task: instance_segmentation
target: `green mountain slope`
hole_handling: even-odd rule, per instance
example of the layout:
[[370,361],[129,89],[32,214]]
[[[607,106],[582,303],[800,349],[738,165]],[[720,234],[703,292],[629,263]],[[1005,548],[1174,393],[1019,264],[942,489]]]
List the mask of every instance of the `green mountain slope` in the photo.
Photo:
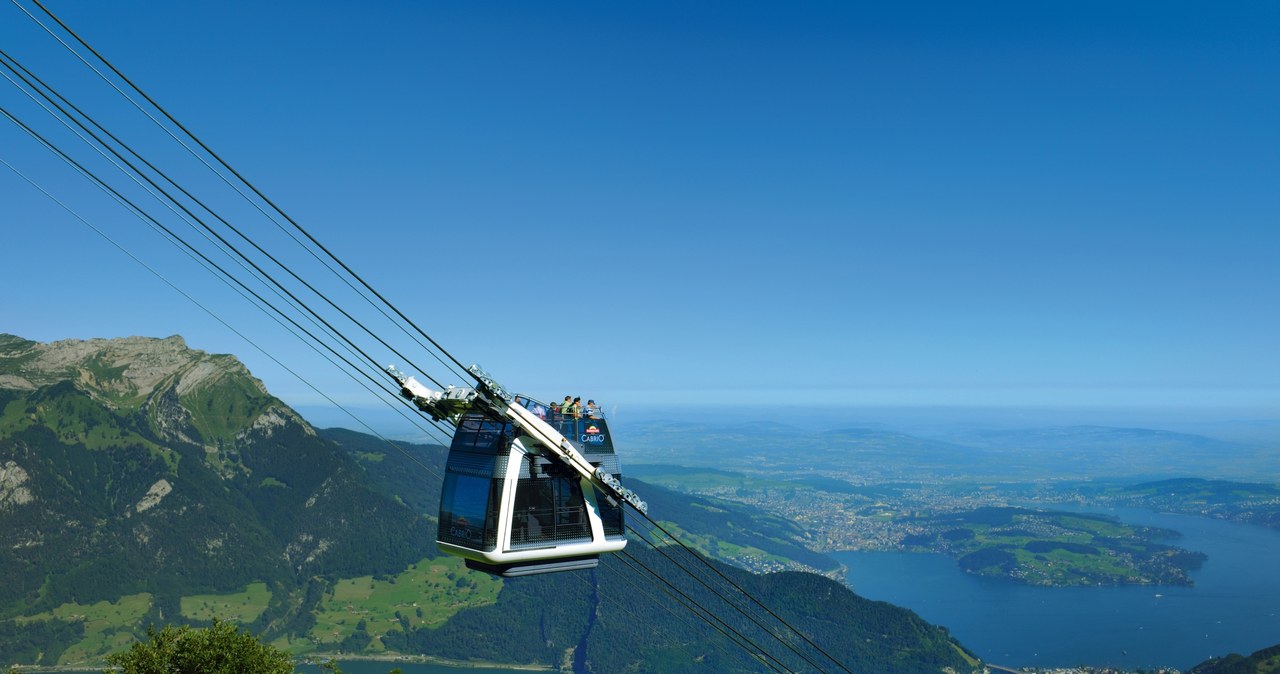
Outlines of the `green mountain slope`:
[[1220,658],[1211,659],[1192,668],[1187,674],[1273,674],[1280,671],[1280,645],[1276,645],[1255,652],[1248,656],[1233,654]]
[[[496,604],[463,611],[441,628],[393,632],[382,639],[394,648],[461,660],[474,659],[551,666],[570,661],[576,671],[613,672],[757,672],[771,669],[671,599],[667,589],[646,577],[641,566],[671,580],[688,598],[746,635],[791,671],[843,671],[823,655],[783,628],[761,609],[748,605],[748,613],[783,637],[787,645],[768,634],[698,582],[690,579],[670,558],[674,558],[712,586],[722,586],[715,575],[682,553],[658,552],[633,542],[624,556],[610,555],[592,572],[549,575],[508,580]],[[972,671],[977,662],[941,628],[930,625],[910,611],[859,597],[837,582],[815,574],[789,572],[759,575],[711,561],[721,571],[852,671],[904,672]]]
[[1124,488],[1111,496],[1119,502],[1151,508],[1250,523],[1280,530],[1280,485],[1191,478],[1182,478],[1140,484]]
[[[306,599],[313,576],[337,577],[396,571],[434,551],[427,521],[407,506],[369,484],[362,466],[264,390],[234,358],[188,350],[179,338],[74,341],[40,344],[5,336],[0,345],[0,619],[49,614],[61,607],[146,595],[144,620],[177,619],[183,595],[238,591],[257,581],[271,587],[270,607],[259,615],[259,628],[280,633],[312,610]],[[15,620],[6,629],[35,630]]]
[[382,492],[393,495],[420,514],[434,521],[439,504],[442,472],[447,452],[445,447],[397,441],[393,445],[382,439],[362,433],[339,428],[318,430],[319,435],[337,446],[363,468],[370,484]]

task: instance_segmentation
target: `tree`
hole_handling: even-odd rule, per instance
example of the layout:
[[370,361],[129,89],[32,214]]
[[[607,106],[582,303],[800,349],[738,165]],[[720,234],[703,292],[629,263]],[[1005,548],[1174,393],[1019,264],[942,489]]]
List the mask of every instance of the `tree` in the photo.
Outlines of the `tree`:
[[148,628],[148,641],[133,644],[129,650],[108,656],[107,663],[119,668],[122,674],[241,674],[247,672],[258,674],[293,674],[294,668],[290,655],[273,647],[263,644],[247,632],[240,632],[235,625],[215,619],[208,629],[193,629],[189,626],[167,626],[157,632],[154,627]]

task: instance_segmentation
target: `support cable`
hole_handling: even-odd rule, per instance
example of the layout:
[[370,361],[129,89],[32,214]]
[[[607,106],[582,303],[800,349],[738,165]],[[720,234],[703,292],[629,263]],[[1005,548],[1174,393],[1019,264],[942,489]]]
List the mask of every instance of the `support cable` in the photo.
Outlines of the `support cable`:
[[737,590],[813,648],[824,656],[842,670],[850,674],[854,673],[840,661],[823,649],[806,635],[792,625],[762,602],[757,599],[750,593],[678,538],[647,513],[635,510],[647,521],[699,562]]
[[[634,592],[641,593],[648,597],[654,605],[659,607],[673,618],[692,630],[697,628],[694,622],[686,615],[677,612],[657,595],[649,586],[642,584],[635,579],[643,577],[636,568],[626,559],[619,557],[616,561],[631,569],[631,573],[624,572],[611,574],[611,577],[620,579],[632,588]],[[625,611],[639,624],[646,622],[642,617],[623,600],[618,600],[616,605]],[[717,644],[716,648],[722,653],[729,653],[722,644]],[[730,638],[734,645],[743,648],[743,646]],[[674,600],[674,596],[668,591],[663,591]],[[689,610],[693,612],[692,608],[686,606]],[[697,616],[705,622],[705,618]],[[615,561],[610,557],[609,562]]]
[[[6,116],[35,139],[93,182],[128,209],[132,210],[141,220],[145,214],[145,220],[149,221],[148,224],[165,238],[175,245],[181,244],[180,250],[185,247],[184,251],[189,256],[199,256],[200,260],[196,260],[216,277],[220,277],[210,267],[211,266],[225,278],[222,279],[225,284],[229,278],[245,291],[236,290],[243,298],[246,291],[259,301],[269,307],[277,314],[307,334],[315,343],[324,347],[347,364],[352,370],[363,375],[386,393],[385,381],[383,381],[381,364],[355,345],[352,341],[299,300],[267,273],[267,274],[254,264],[252,267],[262,275],[255,277],[282,300],[289,302],[291,297],[295,309],[301,309],[311,314],[308,318],[314,326],[327,330],[330,335],[348,344],[345,348],[354,356],[357,352],[366,359],[380,375],[376,378],[340,354],[324,341],[296,322],[296,320],[251,289],[232,274],[228,272],[180,236],[145,212],[140,206],[137,206],[108,186],[107,183],[70,158],[66,153],[53,146],[52,143],[6,112]],[[69,129],[90,147],[113,164],[117,170],[129,177],[186,223],[212,243],[214,240],[202,232],[191,221],[192,218],[199,220],[200,219],[179,203],[181,204],[90,129],[50,98],[44,91],[32,84],[32,82],[22,75],[25,72],[127,151],[216,217],[217,215],[168,176],[151,164],[148,161],[122,141],[121,141],[95,120],[68,101],[54,89],[46,84],[10,55],[0,50],[0,64],[19,77],[26,84],[49,103],[59,110],[68,119],[75,123],[81,129],[146,181],[155,189],[145,186],[132,174],[119,165],[117,162],[106,156],[100,147],[96,146],[51,110],[49,107],[34,97],[31,92],[25,90],[6,74],[0,71],[0,76],[3,76],[53,117]],[[416,426],[430,438],[432,433],[412,419],[403,414],[403,411],[393,406],[400,414]],[[218,249],[253,275],[253,272],[245,263],[230,254],[225,249]],[[420,410],[403,400],[403,406],[407,407],[415,413],[415,418],[426,419]],[[436,430],[448,436],[453,431],[443,428],[433,420],[429,421]],[[249,259],[228,243],[227,244],[241,259],[248,260]],[[189,215],[185,216],[173,209],[175,204]],[[371,393],[374,392],[358,380],[355,381]],[[154,190],[159,190],[168,200],[163,199]],[[270,280],[274,287],[261,278],[264,276]],[[200,223],[206,230],[213,231],[201,221]],[[332,364],[338,367],[332,360],[319,353]],[[281,294],[281,290],[288,294],[289,298]],[[19,72],[13,68],[15,66],[24,72]],[[439,438],[432,438],[445,445]],[[225,239],[217,237],[226,244]],[[303,339],[294,332],[295,337]],[[371,332],[366,328],[366,332]]]
[[[251,289],[248,288],[241,283],[231,275],[211,260],[208,259],[204,254],[193,248],[186,241],[150,216],[142,209],[109,186],[107,185],[99,178],[90,171],[72,159],[60,150],[59,150],[47,140],[18,120],[6,110],[0,107],[0,112],[21,128],[40,142],[66,162],[73,166],[76,170],[80,172],[96,184],[101,188],[107,191],[125,207],[140,217],[144,217],[163,230],[169,235],[171,243],[175,239],[181,242],[189,248],[207,263],[204,268],[208,269],[208,265],[211,265],[218,269],[223,275],[237,282],[262,303],[270,307],[278,313],[308,334],[315,342],[323,344],[324,343],[299,325],[291,318],[279,311],[279,309],[275,307]],[[344,407],[336,403],[333,399],[319,391],[316,387],[276,359],[251,340],[241,333],[231,328],[234,333],[240,336],[257,349],[269,357],[275,362],[283,367],[292,374],[297,377],[309,386],[315,390],[340,409],[341,409],[376,436],[382,439],[390,444],[399,451],[400,451],[413,461],[437,477],[440,477],[435,471],[418,460],[402,448],[392,443],[387,439],[376,432],[368,425]],[[125,249],[119,244],[113,240],[103,232],[85,221],[67,207],[62,202],[58,200],[42,188],[32,183],[34,185],[57,203],[62,206],[78,218],[82,220],[87,225],[99,232],[102,236],[125,252],[131,257],[158,276],[165,282],[176,289],[178,289],[169,280],[144,263],[141,262],[141,260]],[[182,294],[190,299],[207,312],[214,316],[218,321],[230,328],[230,326],[218,316],[185,293],[179,290]],[[666,553],[650,541],[644,539],[657,550],[665,556],[667,556]],[[335,355],[337,355],[345,361],[351,367],[358,370],[355,365],[346,360],[345,358],[335,352]],[[30,182],[31,180],[19,172],[19,175]],[[683,569],[688,573],[690,572],[673,560],[671,560]],[[700,582],[709,589],[711,589],[707,584],[699,579]],[[767,631],[767,628],[753,620],[759,626]],[[337,366],[337,364],[330,360],[331,364]],[[258,308],[265,311],[262,307]],[[632,530],[636,531],[633,526]],[[7,166],[9,166],[7,162],[5,162]],[[11,169],[17,171],[10,166]],[[669,555],[667,559],[671,559]],[[721,599],[725,599],[722,595]],[[225,284],[228,281],[224,280]]]
[[[59,117],[46,105],[34,97],[30,92],[23,89],[6,73],[0,72],[0,74],[58,121],[75,134],[82,141],[110,163],[123,174],[132,179],[135,183],[172,212],[176,216],[199,234],[215,248],[237,264],[260,283],[271,291],[283,301],[289,304],[296,310],[301,312],[306,310],[284,296],[280,291],[260,275],[255,273],[243,260],[238,258],[223,247],[219,246],[215,240],[207,233],[203,231],[192,222],[191,217],[179,212],[174,206],[172,199],[167,201],[158,194],[155,188],[143,184],[135,175],[131,174],[104,153],[100,147],[96,146],[68,124],[66,120]],[[49,98],[47,94],[35,87],[20,73],[14,70],[8,61],[11,61],[20,68],[25,69],[10,56],[0,49],[0,64],[15,74],[44,99],[55,107],[64,115],[92,137],[103,147],[110,151],[119,159],[128,162],[123,157],[72,115],[68,114],[58,103]],[[165,230],[163,236],[171,238],[178,238],[178,234],[170,232],[166,227],[156,225],[155,217],[149,225],[158,232]],[[336,339],[340,339],[329,325],[322,326],[315,317],[308,317],[309,321],[319,329],[323,330],[328,329],[330,335]],[[64,155],[64,162],[70,156],[59,150],[50,150],[56,154]],[[106,190],[104,186],[106,182],[98,178],[99,187]],[[183,244],[193,251],[197,250],[183,239]],[[51,144],[43,139],[37,139],[44,143],[48,150]],[[346,346],[347,352],[356,355],[351,346]],[[221,272],[229,278],[234,278],[230,274],[217,267]],[[201,255],[209,264],[213,264],[211,260]],[[91,118],[89,120],[101,129],[101,125],[97,125]],[[276,309],[279,314],[284,315],[282,311]],[[130,168],[137,169],[130,164]],[[138,153],[133,153],[136,157]],[[52,92],[57,95],[56,91]]]
[[[627,523],[628,529],[670,562],[715,595],[740,614],[803,660],[820,672],[824,671],[823,667],[800,650],[792,643],[766,625],[744,607],[733,601],[720,590],[714,587],[691,569],[677,560],[663,549],[664,547],[650,540],[638,529]],[[721,577],[726,579],[738,592],[749,597],[758,604],[760,603],[750,593],[735,582],[729,579],[721,573]],[[776,619],[791,632],[801,636],[798,630],[783,619],[773,614]],[[839,666],[843,667],[839,662],[832,659]],[[694,557],[702,558],[694,553]]]
[[[168,237],[171,242],[178,241],[190,251],[188,254],[194,253],[204,260],[202,264],[208,270],[210,264],[219,271],[225,277],[232,280],[242,288],[253,295],[260,302],[266,305],[295,326],[307,333],[316,343],[323,346],[336,356],[344,361],[357,372],[361,374],[380,388],[385,387],[386,383],[383,377],[380,376],[376,378],[372,376],[365,370],[355,365],[345,357],[338,353],[326,342],[318,338],[308,330],[300,325],[283,311],[266,300],[216,263],[211,260],[179,235],[174,232],[150,215],[146,215],[146,220],[150,220],[149,225],[158,232],[163,231],[162,236]],[[309,320],[319,328],[321,323],[331,334],[341,340],[346,342],[348,351],[354,356],[357,350],[373,367],[381,376],[381,367],[379,363],[356,345],[348,338],[340,332],[318,314],[299,300],[291,293],[277,282],[272,277],[261,270],[256,264],[252,266],[281,289],[293,299],[295,308],[300,307],[315,317]],[[130,178],[164,205],[199,232],[188,218],[174,210],[172,205],[161,198],[150,188],[138,181],[137,177],[124,170],[121,166],[109,157],[104,154],[100,148],[96,146],[74,129],[69,126],[66,121],[60,118],[44,104],[34,98],[31,93],[24,90],[5,73],[0,72],[0,76],[3,76],[39,105],[47,112],[79,137],[84,142],[113,164],[119,170]],[[32,87],[38,93],[61,112],[73,121],[83,130],[114,155],[129,166],[132,170],[136,172],[151,185],[162,193],[177,205],[192,218],[200,219],[179,203],[170,195],[133,165],[95,134],[76,118],[68,113],[55,101],[49,98],[47,94],[37,88]],[[127,201],[125,198],[112,188],[106,185],[105,181],[93,174],[73,160],[65,153],[53,146],[52,143],[40,136],[27,126],[19,122],[11,115],[6,112],[6,115],[17,124],[44,145],[48,149],[55,154],[59,156],[66,162],[71,165],[92,181],[96,183],[101,188],[113,195],[118,201],[122,200]],[[0,64],[2,64],[21,78],[23,74],[15,72],[6,60],[0,57]],[[143,209],[132,202],[128,202],[127,208],[131,208],[135,210],[139,213],[146,213]],[[283,300],[286,298],[260,278],[258,280],[262,282],[278,296]],[[451,432],[440,427],[435,421],[430,422],[441,432],[447,435]],[[411,407],[419,418],[424,418],[420,410]],[[102,127],[86,115],[87,119],[96,126],[101,129]],[[232,248],[242,258],[247,260],[247,258],[232,246]],[[0,54],[12,61],[12,57],[0,51]],[[138,156],[133,150],[124,144],[125,149]],[[176,185],[177,184],[162,173],[161,173],[169,182]],[[429,436],[432,435],[419,425],[420,429]],[[224,250],[223,250],[232,260],[236,259]],[[30,82],[23,78],[28,86],[32,86]],[[243,263],[239,264],[248,271],[248,269]],[[219,236],[219,240],[226,241]],[[206,225],[205,229],[211,231]],[[409,406],[406,400],[405,406]],[[358,384],[364,385],[357,380]],[[22,64],[17,64],[20,68]],[[200,225],[205,225],[202,221]],[[329,363],[333,364],[332,359]],[[254,264],[250,261],[250,265]],[[216,278],[218,274],[214,274]],[[295,333],[295,337],[299,336]],[[368,390],[367,386],[364,387]]]
[[[696,624],[686,616],[675,612],[671,607],[661,601],[657,595],[647,587],[640,584],[626,573],[617,573],[610,576],[622,579],[633,589],[644,594],[652,600],[655,606],[659,606],[671,616],[691,629],[696,629]],[[601,587],[599,580],[599,569],[592,573],[593,580],[589,580],[577,574],[570,574],[601,597],[602,603],[606,596]],[[638,624],[646,622],[632,606],[622,599],[615,601],[616,608],[620,609],[628,615]],[[715,648],[723,653],[727,653],[722,644],[717,644]],[[746,647],[735,641],[734,644],[746,651]],[[705,617],[698,615],[697,617],[707,622]],[[601,615],[596,620],[603,620],[605,616]],[[690,612],[694,612],[692,608],[686,606]],[[727,638],[729,635],[722,631]]]
[[[385,388],[385,383],[381,378],[375,379],[364,370],[352,363],[289,316],[197,249],[130,200],[108,185],[99,177],[55,146],[48,140],[20,121],[7,110],[0,106],[0,113],[83,176],[105,192],[137,217],[147,223],[172,244],[176,246],[221,281],[229,286],[247,300],[246,292],[261,303],[305,333],[317,344],[323,346],[349,366],[355,372],[363,375],[381,389],[382,396],[377,394],[357,379],[348,371],[344,370],[330,359],[316,349],[314,344],[308,345],[337,368],[385,403],[383,396],[389,392]],[[279,319],[266,312],[266,309],[250,300],[251,304],[271,317],[279,323]],[[446,435],[452,433],[431,422],[435,429]],[[300,340],[307,343],[302,337],[281,323],[282,326]],[[417,427],[430,437],[431,433],[425,428],[419,425]],[[243,292],[231,285],[231,281],[240,287]],[[49,193],[36,185],[45,195]],[[417,415],[422,419],[420,410]],[[404,405],[409,405],[408,401],[404,401]],[[55,199],[58,204],[63,203]]]
[[[404,449],[379,433],[348,409],[331,398],[310,381],[277,359],[268,351],[244,334],[237,330],[219,315],[184,291],[155,269],[149,265],[45,189],[1,157],[0,162],[55,203],[170,287],[275,363],[350,417],[373,435],[404,454],[413,462],[435,475],[431,468]],[[10,115],[7,111],[0,109],[6,117]]]
[[[34,4],[164,116],[273,209],[283,217],[399,317],[410,325],[459,369],[452,373],[464,380],[475,379],[464,365],[383,296],[242,175],[231,166],[93,47],[38,0],[31,0]],[[197,159],[279,227],[279,223],[264,211],[251,199],[156,119],[37,18],[15,0],[10,1],[39,25],[89,68]],[[441,364],[452,370],[451,366],[432,353]],[[341,278],[330,266],[329,270]],[[392,320],[403,331],[403,326]],[[357,291],[367,301],[367,297]]]
[[[189,217],[195,220],[201,227],[251,266],[254,270],[288,295],[293,301],[322,322],[337,334],[336,330],[316,312],[239,249],[192,212],[127,159],[66,111],[41,90],[28,83],[33,89],[52,104],[121,161],[131,170],[163,195],[180,209]],[[393,353],[414,368],[422,371],[413,361],[393,347],[362,323],[340,307],[329,298],[303,279],[295,272],[265,250],[249,237],[179,185],[166,174],[144,160],[150,168],[209,213],[226,227],[246,241],[256,250],[318,297]],[[111,137],[125,149],[136,157],[141,157],[132,148],[112,135]],[[93,118],[77,109],[77,111],[96,127],[103,128]],[[423,374],[440,388],[445,387],[423,370]],[[128,175],[137,183],[137,178],[116,164],[116,168]],[[102,151],[77,133],[84,142],[102,154]],[[64,121],[42,104],[37,101],[50,114],[66,125]],[[379,370],[382,365],[370,357],[371,364]],[[8,63],[0,59],[8,69],[18,74]],[[60,98],[63,98],[51,87],[43,85]],[[17,63],[11,56],[4,54],[7,59]],[[21,90],[23,89],[10,79],[13,84]],[[354,344],[344,338],[354,348]],[[32,94],[23,90],[28,96]]]
[[[368,290],[372,293],[398,316],[416,330],[419,334],[430,342],[439,352],[445,356],[464,372],[466,372],[466,367],[437,342],[433,339],[415,323],[393,305],[384,297],[374,289],[361,277],[352,270],[327,248],[325,247],[300,225],[290,217],[278,206],[268,198],[252,184],[201,141],[184,126],[179,122],[162,107],[157,103],[128,78],[116,68],[99,53],[95,50],[76,33],[63,22],[38,0],[32,0],[35,4],[61,26],[65,31],[71,35],[82,45],[96,56],[101,62],[105,64],[119,77],[124,81],[174,124],[196,142],[202,148],[213,157],[238,179],[247,186],[261,199],[269,205],[284,217],[301,233],[316,246],[337,263],[349,274]],[[735,582],[700,556],[695,553],[691,548],[673,535],[660,524],[643,512],[641,514],[654,526],[670,539],[679,545],[696,558],[700,560],[704,565],[722,578],[726,582],[733,586],[741,593],[745,595],[755,603],[780,622],[787,627],[802,639],[833,662],[837,664],[843,670],[852,674],[850,670],[816,644],[805,635],[797,630],[789,624],[775,612],[770,609]],[[10,0],[20,9],[40,25],[52,35],[70,51],[74,54],[104,80],[129,100],[161,128],[165,128],[166,132],[177,141],[185,148],[195,156],[199,156],[191,148],[175,136],[157,120],[143,109],[118,87],[113,83],[99,70],[90,64],[64,41],[54,33],[27,10],[17,3],[17,0]],[[234,228],[224,222],[229,227],[243,238],[250,242],[256,248],[278,265],[283,266],[273,257],[263,251],[247,237]],[[364,326],[363,324],[343,312],[347,317],[377,339],[381,340]],[[299,278],[297,279],[308,287],[313,292],[320,296],[332,305],[331,301],[321,293],[320,293]],[[458,372],[454,371],[455,374],[464,379],[470,376],[469,373],[465,375]],[[201,159],[202,162],[221,177],[221,173],[215,170],[205,162]],[[248,200],[253,203],[244,193],[237,189],[237,191]],[[451,370],[454,369],[443,361],[440,362]],[[241,255],[241,258],[245,256],[237,250],[237,254]],[[215,234],[221,240],[225,241],[222,237]],[[230,185],[224,176],[222,179]],[[367,297],[360,293],[361,297],[364,297],[368,301]],[[439,357],[432,353],[433,356],[440,360]],[[392,348],[384,342],[383,342],[383,345]],[[258,267],[250,261],[256,269]],[[343,311],[334,305],[334,308]],[[405,358],[406,362],[409,362],[409,359]],[[422,371],[421,367],[416,369]],[[423,370],[423,375],[427,374]],[[659,547],[655,545],[655,550]],[[703,582],[700,578],[698,582]],[[333,271],[331,266],[329,270]],[[275,222],[274,218],[270,219]],[[226,245],[231,246],[227,242]],[[272,279],[273,282],[279,284]],[[654,543],[650,542],[651,546]]]
[[659,583],[656,587],[699,619],[717,631],[749,655],[776,672],[792,672],[785,665],[749,638],[710,611],[657,572],[650,568],[624,549],[617,554],[618,560],[625,565],[638,577],[645,577],[640,570]]
[[[304,308],[283,295],[281,291],[257,273],[242,260],[217,242],[207,231],[203,231],[187,216],[179,212],[174,206],[177,202],[171,196],[168,201],[156,193],[156,189],[143,184],[114,160],[104,154],[101,148],[105,148],[140,176],[147,177],[73,115],[51,98],[51,94],[82,117],[138,160],[203,207],[202,203],[130,147],[107,130],[15,59],[12,55],[0,50],[0,64],[20,78],[28,87],[94,139],[101,147],[97,147],[46,106],[6,75],[0,73],[20,90],[112,164],[199,234],[215,248],[237,264],[282,300],[300,312],[306,312]],[[308,320],[319,329],[328,331],[333,339],[340,339],[332,330],[322,325],[313,317],[307,316]],[[347,352],[357,357],[351,346],[345,346]],[[42,86],[36,86],[32,80]]]

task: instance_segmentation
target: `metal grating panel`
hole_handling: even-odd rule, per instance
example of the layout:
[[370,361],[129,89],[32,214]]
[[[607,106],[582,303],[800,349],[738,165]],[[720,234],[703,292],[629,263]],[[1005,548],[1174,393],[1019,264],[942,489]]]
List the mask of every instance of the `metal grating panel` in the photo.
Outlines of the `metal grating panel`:
[[470,452],[451,450],[448,456],[446,470],[453,473],[489,478],[505,478],[508,460],[507,455],[482,454]]

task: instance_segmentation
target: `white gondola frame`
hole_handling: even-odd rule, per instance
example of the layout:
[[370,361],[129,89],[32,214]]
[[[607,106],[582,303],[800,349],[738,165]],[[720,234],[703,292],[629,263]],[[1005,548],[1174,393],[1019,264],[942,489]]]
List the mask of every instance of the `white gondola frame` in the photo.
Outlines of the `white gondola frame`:
[[536,442],[522,442],[524,435],[513,440],[508,447],[506,467],[495,524],[496,541],[493,549],[488,551],[437,540],[438,549],[442,552],[496,567],[545,561],[551,562],[559,559],[592,557],[622,550],[627,543],[626,536],[607,536],[597,500],[598,493],[591,481],[579,478],[591,540],[585,542],[549,543],[545,546],[531,547],[522,544],[519,549],[513,548],[516,492],[527,455],[541,455],[529,448],[539,446]]

